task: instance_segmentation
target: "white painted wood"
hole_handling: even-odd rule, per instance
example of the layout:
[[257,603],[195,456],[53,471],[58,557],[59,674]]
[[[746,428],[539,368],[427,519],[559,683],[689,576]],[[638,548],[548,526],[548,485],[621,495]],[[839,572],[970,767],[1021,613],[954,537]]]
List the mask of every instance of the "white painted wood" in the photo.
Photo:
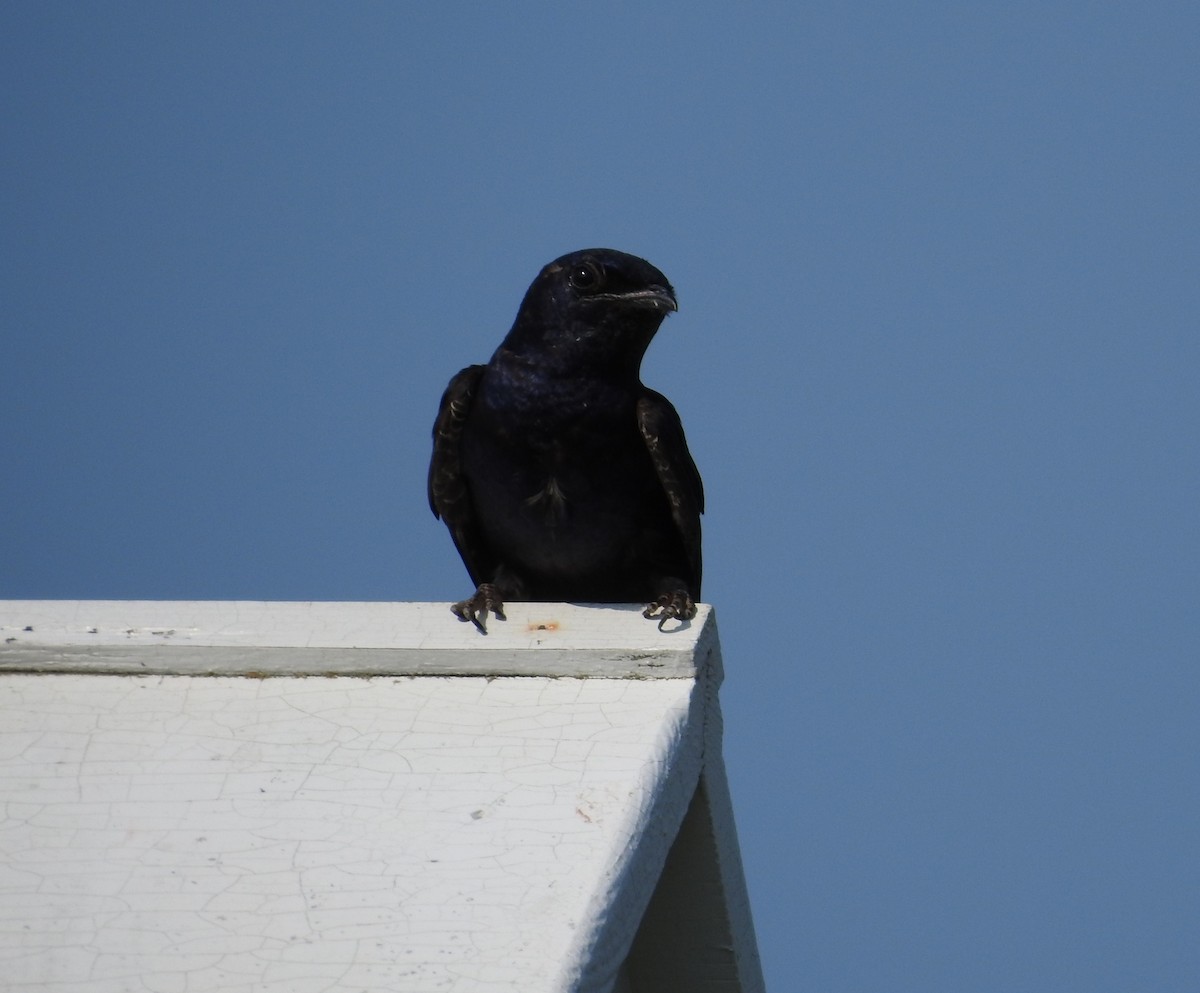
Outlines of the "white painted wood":
[[[682,824],[675,823],[676,809],[657,823],[660,830],[671,830],[671,849],[661,873],[655,871],[656,887],[649,907],[640,913],[639,930],[631,950],[605,952],[602,938],[583,960],[590,961],[592,971],[621,957],[628,993],[694,993],[765,993],[722,753],[723,725],[715,683],[700,682],[696,692],[704,694],[702,744],[702,776],[682,801],[686,811]],[[643,838],[642,846],[653,847],[655,841]],[[663,794],[670,792],[671,783],[663,783]],[[597,983],[596,990],[609,988]]]
[[412,674],[564,675],[611,678],[694,678],[709,657],[717,639],[712,608],[701,604],[693,621],[668,623],[662,631],[635,606],[514,603],[507,608],[508,621],[489,618],[487,636],[452,616],[446,603],[387,603],[168,601],[0,601],[0,671],[118,672],[180,674]]
[[[660,631],[634,608],[519,603],[484,636],[455,620],[445,604],[0,602],[0,986],[27,993],[422,993],[441,989],[474,993],[611,993],[623,968],[684,815],[705,827],[684,857],[705,881],[689,894],[688,920],[704,924],[689,936],[659,925],[649,939],[673,943],[674,962],[689,963],[699,951],[719,968],[658,967],[656,993],[685,993],[699,981],[716,993],[761,993],[762,987],[720,752],[720,651],[711,609],[673,631]],[[703,774],[701,815],[692,799]]]
[[456,677],[333,679],[12,674],[0,678],[0,793],[5,817],[0,832],[0,986],[19,991],[294,993],[563,990],[563,975],[581,975],[587,935],[598,928],[596,892],[610,888],[661,808],[661,780],[699,773],[697,735],[689,730],[694,685],[691,681]]
[[712,835],[712,848],[715,854],[721,886],[716,912],[724,915],[729,938],[728,949],[733,960],[737,983],[736,987],[743,993],[766,993],[752,917],[750,901],[745,879],[726,770],[719,745],[720,719],[718,709],[715,719],[717,747],[707,750],[703,780]]

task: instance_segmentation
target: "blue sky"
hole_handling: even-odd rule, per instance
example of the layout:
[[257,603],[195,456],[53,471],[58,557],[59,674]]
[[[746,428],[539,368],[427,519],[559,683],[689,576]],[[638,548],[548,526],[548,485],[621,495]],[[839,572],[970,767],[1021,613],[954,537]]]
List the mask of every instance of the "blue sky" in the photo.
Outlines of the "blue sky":
[[849,4],[821,5],[6,4],[0,16],[0,315],[4,355],[0,410],[0,597],[454,600],[470,591],[465,572],[423,494],[432,416],[449,376],[495,349],[538,267],[570,249],[605,245],[647,257],[673,280],[680,302],[647,355],[643,379],[676,402],[707,486],[705,599],[717,605],[726,662],[727,759],[766,976],[775,991],[1194,991],[1200,983],[1200,460],[1197,452],[1200,261],[1198,8],[1184,3]]

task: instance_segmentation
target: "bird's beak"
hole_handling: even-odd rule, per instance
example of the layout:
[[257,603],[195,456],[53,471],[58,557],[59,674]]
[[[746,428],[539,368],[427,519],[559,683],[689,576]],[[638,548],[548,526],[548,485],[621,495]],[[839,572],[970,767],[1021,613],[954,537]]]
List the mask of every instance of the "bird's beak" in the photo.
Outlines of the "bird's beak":
[[620,294],[619,299],[623,302],[635,307],[668,311],[678,311],[678,305],[673,290],[669,287],[655,285],[641,290]]

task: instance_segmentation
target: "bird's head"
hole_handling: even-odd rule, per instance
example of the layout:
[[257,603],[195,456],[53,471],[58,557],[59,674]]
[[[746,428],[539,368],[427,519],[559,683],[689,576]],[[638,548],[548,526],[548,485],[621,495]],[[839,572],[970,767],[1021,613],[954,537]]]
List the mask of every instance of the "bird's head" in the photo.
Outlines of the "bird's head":
[[615,366],[637,372],[644,352],[667,314],[678,309],[674,291],[664,274],[644,259],[610,249],[589,249],[566,254],[544,267],[527,291],[504,347],[530,354],[539,354],[569,370]]

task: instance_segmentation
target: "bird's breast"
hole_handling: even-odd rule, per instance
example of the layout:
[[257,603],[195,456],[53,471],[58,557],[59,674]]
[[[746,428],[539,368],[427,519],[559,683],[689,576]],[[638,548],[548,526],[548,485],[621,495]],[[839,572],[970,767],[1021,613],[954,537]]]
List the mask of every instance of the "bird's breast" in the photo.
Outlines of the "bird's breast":
[[477,401],[463,435],[463,467],[473,492],[476,517],[491,543],[513,566],[541,576],[571,576],[618,568],[637,539],[648,504],[662,497],[650,458],[638,431],[635,402],[605,394],[603,390],[563,390],[551,393],[489,396],[485,392]]

